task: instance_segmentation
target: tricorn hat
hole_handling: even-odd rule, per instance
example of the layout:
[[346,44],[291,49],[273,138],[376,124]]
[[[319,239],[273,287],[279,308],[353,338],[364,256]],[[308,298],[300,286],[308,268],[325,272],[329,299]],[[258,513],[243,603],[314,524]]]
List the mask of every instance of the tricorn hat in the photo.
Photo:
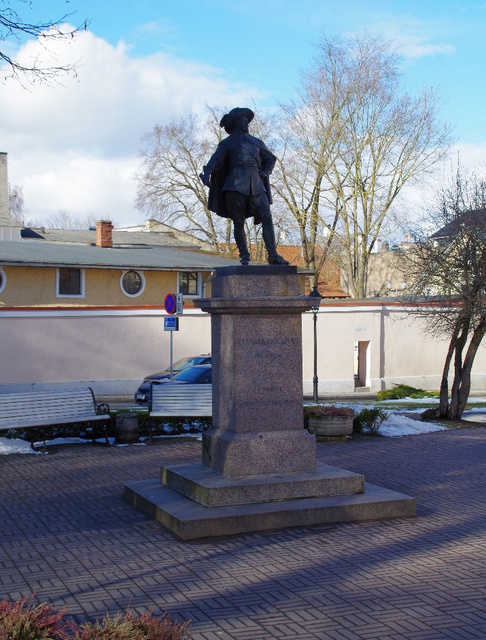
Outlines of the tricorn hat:
[[254,112],[248,108],[242,108],[238,107],[233,109],[229,113],[224,115],[220,122],[220,127],[225,128],[228,134],[233,130],[234,124],[235,119],[240,116],[244,116],[250,124],[254,117]]

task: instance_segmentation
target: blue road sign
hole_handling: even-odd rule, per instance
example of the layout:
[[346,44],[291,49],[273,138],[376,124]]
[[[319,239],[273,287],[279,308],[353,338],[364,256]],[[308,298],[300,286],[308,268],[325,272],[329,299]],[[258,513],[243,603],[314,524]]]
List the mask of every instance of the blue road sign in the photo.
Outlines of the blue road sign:
[[164,320],[164,331],[178,331],[179,329],[179,321],[178,317],[165,317]]

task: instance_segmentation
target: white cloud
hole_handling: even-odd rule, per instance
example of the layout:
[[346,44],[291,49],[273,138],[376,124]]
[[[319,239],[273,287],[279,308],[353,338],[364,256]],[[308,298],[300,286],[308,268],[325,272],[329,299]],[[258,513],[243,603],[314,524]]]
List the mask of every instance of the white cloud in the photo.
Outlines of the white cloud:
[[[73,215],[84,216],[99,212],[111,216],[121,224],[138,223],[142,217],[133,207],[135,196],[135,184],[132,177],[139,164],[138,151],[142,135],[151,130],[155,123],[165,123],[173,117],[202,112],[207,104],[238,104],[259,98],[255,89],[229,83],[221,71],[195,61],[181,60],[163,53],[138,58],[131,56],[129,48],[121,42],[115,47],[87,30],[73,40],[54,42],[50,45],[56,64],[71,64],[80,60],[77,77],[63,78],[62,84],[51,87],[40,85],[27,90],[11,79],[0,86],[0,130],[1,150],[9,154],[9,183],[23,186],[28,218],[41,219],[62,209]],[[34,40],[20,48],[17,57],[27,63],[36,55],[47,56],[46,52]]]
[[431,174],[424,176],[424,180],[417,184],[409,184],[404,187],[401,193],[396,208],[406,229],[409,225],[413,226],[424,218],[424,214],[431,205],[436,201],[437,193],[442,183],[447,183],[456,173],[459,161],[462,168],[474,171],[479,175],[486,175],[486,142],[474,144],[459,143],[452,146],[448,155],[442,162],[437,164]]
[[9,176],[23,174],[22,186],[26,203],[26,220],[43,221],[52,214],[64,209],[73,216],[84,218],[89,215],[111,219],[118,224],[131,223],[135,224],[144,221],[141,213],[133,209],[133,203],[135,196],[135,185],[133,176],[138,167],[138,159],[130,157],[124,158],[83,155],[78,151],[55,151],[48,152],[39,151],[19,160],[9,156]]
[[486,142],[479,142],[477,143],[458,143],[452,148],[450,156],[453,160],[456,166],[458,157],[462,166],[467,166],[472,169],[476,167],[486,167]]
[[404,55],[408,58],[412,58],[414,59],[426,56],[445,55],[450,55],[454,53],[454,46],[443,43],[424,43],[421,38],[409,36],[401,38],[401,44]]
[[378,22],[373,25],[373,30],[379,33],[387,39],[397,43],[403,56],[408,59],[418,59],[426,56],[447,55],[452,55],[455,51],[454,46],[443,42],[437,42],[435,36],[436,27],[430,23],[402,16],[396,16],[387,20]]

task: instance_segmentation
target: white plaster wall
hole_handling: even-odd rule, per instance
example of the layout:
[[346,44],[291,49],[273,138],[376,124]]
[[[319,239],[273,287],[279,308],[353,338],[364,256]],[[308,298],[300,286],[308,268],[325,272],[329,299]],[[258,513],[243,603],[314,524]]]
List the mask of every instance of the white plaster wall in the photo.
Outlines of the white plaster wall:
[[[343,303],[323,304],[318,314],[318,376],[320,393],[354,392],[354,342],[369,342],[369,367],[368,378],[370,389],[373,393],[400,383],[431,390],[438,390],[448,345],[447,340],[434,338],[424,330],[424,321],[412,317],[399,305],[385,305],[378,302],[354,303],[347,302]],[[312,314],[306,313],[303,319],[304,393],[312,394],[313,362],[313,333]],[[473,366],[472,385],[473,390],[486,390],[486,343],[480,347]]]
[[[379,375],[379,352],[377,348],[380,342],[380,308],[375,306],[371,307],[331,305],[327,304],[317,313],[318,367],[319,390],[326,393],[343,392],[354,392],[354,342],[370,341],[370,366],[369,376],[373,379]],[[306,313],[303,320],[304,392],[310,394],[312,389],[313,367],[313,319],[311,313]]]
[[[402,381],[402,377],[417,381],[411,385],[429,389],[437,389],[441,376],[448,345],[447,340],[434,338],[425,330],[426,326],[424,320],[416,319],[406,315],[398,308],[390,308],[386,313],[384,320],[385,344],[385,352],[384,377],[388,388],[393,382]],[[482,361],[481,354],[478,354],[478,363]]]
[[[61,384],[67,387],[87,383],[98,393],[134,393],[144,376],[167,368],[170,360],[170,332],[164,331],[163,324],[164,313],[159,310],[55,311],[24,312],[18,311],[0,312],[0,333],[2,337],[0,365],[0,392],[29,390],[33,384],[40,388],[50,388]],[[179,318],[180,331],[173,334],[173,361],[189,354],[209,353],[210,348],[210,317],[196,310]]]
[[[133,394],[145,375],[167,368],[169,364],[170,333],[163,330],[164,311],[151,309],[128,310],[90,310],[0,311],[0,393],[89,384],[97,394]],[[435,340],[421,330],[420,323],[411,321],[399,306],[385,306],[378,303],[352,303],[323,304],[318,314],[317,327],[319,393],[349,393],[354,391],[354,342],[370,341],[368,381],[373,392],[400,382],[427,389],[438,389],[447,346],[446,341]],[[180,316],[180,331],[173,334],[173,361],[185,356],[210,352],[210,317],[197,309]],[[311,396],[314,367],[313,348],[313,314],[307,311],[302,319],[303,363],[303,392]],[[486,350],[483,345],[479,351],[474,365],[472,383],[475,390],[486,390]],[[278,315],[275,330],[278,336]]]

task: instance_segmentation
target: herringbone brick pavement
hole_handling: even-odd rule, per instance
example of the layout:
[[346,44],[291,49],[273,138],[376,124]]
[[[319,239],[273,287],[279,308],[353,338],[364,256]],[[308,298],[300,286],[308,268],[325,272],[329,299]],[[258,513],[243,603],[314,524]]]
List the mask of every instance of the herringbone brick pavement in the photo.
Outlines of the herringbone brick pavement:
[[368,481],[417,497],[418,517],[413,519],[322,526],[183,543],[122,500],[122,486],[129,481],[159,476],[161,464],[200,460],[200,442],[184,440],[150,446],[106,447],[93,445],[57,447],[47,455],[14,455],[0,458],[0,596],[17,597],[35,593],[35,599],[63,607],[79,620],[96,618],[130,607],[139,613],[151,607],[156,614],[166,611],[179,620],[190,620],[193,640],[263,640],[274,639],[311,640],[391,640],[486,639],[486,426],[398,438],[357,438],[344,443],[318,443],[318,455],[324,462],[364,474]]

